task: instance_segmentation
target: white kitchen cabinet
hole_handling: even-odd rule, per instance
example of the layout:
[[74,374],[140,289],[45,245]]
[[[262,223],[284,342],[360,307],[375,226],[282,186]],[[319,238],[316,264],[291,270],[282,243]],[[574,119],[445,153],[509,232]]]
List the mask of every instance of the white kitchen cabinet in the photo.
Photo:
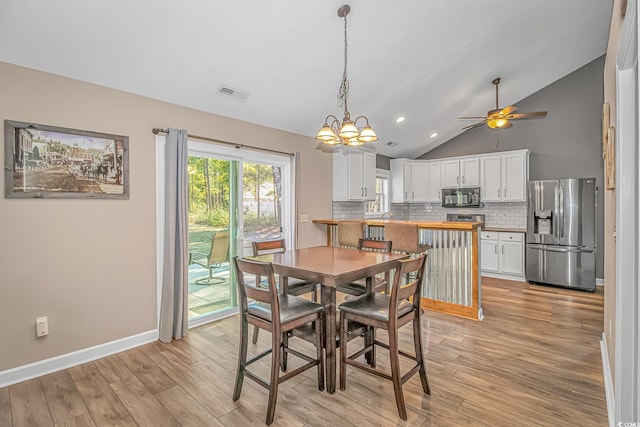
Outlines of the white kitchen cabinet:
[[427,183],[428,189],[427,202],[434,203],[441,203],[441,191],[442,187],[441,182],[441,174],[442,166],[441,162],[427,162],[428,168],[428,178]]
[[475,157],[442,161],[442,188],[463,187],[471,187],[480,185],[480,165],[479,158]]
[[504,274],[503,275],[524,277],[524,233],[500,232],[491,232],[481,231],[481,272]]
[[391,167],[390,173],[391,185],[391,203],[427,202],[429,195],[429,187],[428,183],[429,177],[429,167],[427,162],[421,161],[412,161],[405,159],[393,159],[390,161]]
[[528,150],[520,150],[522,151],[507,152],[496,155],[480,157],[481,183],[481,198],[483,202],[526,202],[526,189],[528,178]]
[[376,158],[374,152],[347,147],[333,153],[333,200],[338,201],[364,201],[375,200]]

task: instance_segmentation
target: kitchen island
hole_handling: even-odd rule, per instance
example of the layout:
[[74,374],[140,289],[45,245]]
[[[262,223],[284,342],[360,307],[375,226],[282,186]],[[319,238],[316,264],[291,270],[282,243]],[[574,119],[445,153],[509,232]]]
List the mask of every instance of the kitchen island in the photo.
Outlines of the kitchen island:
[[[479,234],[482,223],[478,222],[420,221],[386,220],[376,219],[361,219],[365,226],[365,238],[384,240],[384,224],[389,223],[406,223],[417,224],[420,229],[420,241],[429,245],[422,296],[421,307],[428,309],[477,320],[481,320],[483,316],[481,302],[481,281],[479,265],[480,257]],[[327,246],[338,246],[337,225],[341,220],[328,220],[318,219],[311,222],[318,225],[325,225],[327,229]],[[348,219],[351,221],[360,219]]]

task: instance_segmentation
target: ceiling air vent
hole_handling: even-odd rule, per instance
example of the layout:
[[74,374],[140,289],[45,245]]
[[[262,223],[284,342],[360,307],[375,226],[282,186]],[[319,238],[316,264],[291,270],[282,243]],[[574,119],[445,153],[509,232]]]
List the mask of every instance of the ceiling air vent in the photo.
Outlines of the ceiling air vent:
[[225,85],[221,85],[218,89],[216,93],[219,95],[229,97],[240,102],[244,102],[250,94],[243,91],[237,90]]
[[390,141],[385,144],[390,147],[394,147],[398,145],[398,143],[396,142]]

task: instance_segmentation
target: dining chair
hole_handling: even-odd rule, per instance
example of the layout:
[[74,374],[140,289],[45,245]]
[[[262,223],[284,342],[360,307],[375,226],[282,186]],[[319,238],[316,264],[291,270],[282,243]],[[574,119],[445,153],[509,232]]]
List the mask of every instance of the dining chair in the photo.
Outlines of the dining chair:
[[[360,238],[357,245],[357,249],[362,250],[387,253],[390,253],[392,249],[392,241],[365,239]],[[336,290],[340,292],[354,296],[359,296],[367,293],[366,284],[366,279],[361,279],[356,281],[337,286]],[[386,272],[382,277],[374,277],[374,288],[375,292],[379,292],[383,291],[388,294],[389,288],[389,281],[390,273]]]
[[[317,293],[316,291],[320,284],[291,277],[287,281],[287,286],[286,293],[291,295],[298,296],[303,295],[310,292],[312,301],[317,302]],[[286,251],[285,239],[276,239],[278,240],[258,241],[252,242],[253,256],[257,256],[272,253],[278,253]],[[252,343],[256,344],[258,339],[259,331],[259,327],[254,327],[252,339]],[[259,286],[263,286],[261,277],[256,277],[256,282]],[[276,275],[276,283],[278,279]],[[286,369],[286,364],[284,366]]]
[[[418,257],[398,261],[390,295],[376,293],[366,294],[345,302],[339,306],[340,318],[341,355],[340,360],[340,390],[346,390],[346,365],[351,365],[392,381],[398,413],[403,420],[407,419],[406,407],[403,394],[402,385],[417,372],[419,373],[423,390],[426,395],[431,395],[422,348],[421,315],[420,303],[422,279],[424,272],[426,254]],[[365,335],[365,347],[348,357],[346,336],[351,322],[368,326],[374,328],[373,339],[368,339]],[[413,332],[415,356],[400,350],[398,344],[398,329],[409,322],[413,322]],[[375,349],[377,345],[389,350],[391,374],[375,368]],[[399,355],[416,362],[407,373],[401,376]],[[375,339],[375,329],[383,329],[388,331],[389,345]],[[370,367],[355,360],[366,352],[371,354]],[[409,273],[415,273],[415,279],[402,285],[402,278]]]
[[[292,295],[278,293],[272,264],[263,262],[235,257],[234,262],[238,292],[240,297],[240,311],[241,327],[237,371],[232,401],[237,401],[240,397],[245,375],[269,390],[266,424],[270,425],[273,421],[279,384],[317,365],[318,387],[321,392],[324,388],[324,363],[322,341],[324,325],[324,307],[320,304]],[[316,359],[290,348],[283,340],[283,336],[287,336],[291,330],[312,323],[315,333]],[[247,361],[248,333],[249,323],[272,333],[272,347]],[[246,368],[263,357],[272,354],[270,376],[268,382]],[[290,354],[300,358],[308,363],[280,376],[280,354]],[[263,289],[247,283],[245,275],[261,276],[267,279],[267,288]],[[253,300],[250,304],[249,299]]]

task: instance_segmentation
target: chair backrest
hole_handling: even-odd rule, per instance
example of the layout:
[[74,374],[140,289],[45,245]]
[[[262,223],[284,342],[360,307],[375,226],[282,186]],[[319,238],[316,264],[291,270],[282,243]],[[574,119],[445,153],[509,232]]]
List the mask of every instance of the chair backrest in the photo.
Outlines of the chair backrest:
[[252,242],[253,256],[257,256],[272,253],[277,253],[286,251],[285,240],[283,239],[277,239],[279,240],[260,241],[256,241]]
[[364,231],[364,227],[365,223],[362,221],[353,221],[346,220],[342,221],[339,221],[337,226],[338,236],[338,242],[339,246],[343,246],[356,248],[358,244],[359,239],[363,238]]
[[403,223],[388,223],[384,225],[385,240],[393,241],[393,250],[398,252],[411,253],[421,253],[428,249],[428,246],[420,245],[419,241],[420,237],[419,227],[417,224]]
[[[395,271],[393,283],[391,290],[390,305],[390,309],[389,313],[390,319],[397,319],[397,310],[399,302],[413,296],[413,304],[415,309],[420,309],[420,305],[423,277],[425,267],[426,255],[422,255],[415,258],[411,258],[398,261]],[[409,280],[409,282],[403,285],[402,280],[405,276],[408,277],[414,276],[414,280]]]
[[[279,319],[279,304],[277,296],[278,295],[273,267],[272,263],[236,257],[233,258],[236,276],[236,280],[240,302],[241,310],[246,311],[249,298],[259,302],[267,303],[271,305],[272,318]],[[245,279],[245,275],[252,275],[258,277],[266,277],[268,286],[264,288],[249,284]]]
[[392,242],[387,240],[360,239],[359,238],[357,249],[362,250],[366,250],[380,252],[390,253],[392,250]]
[[209,254],[209,265],[214,265],[229,261],[229,256],[230,236],[228,231],[221,231],[219,232],[215,232],[212,237],[212,241]]

